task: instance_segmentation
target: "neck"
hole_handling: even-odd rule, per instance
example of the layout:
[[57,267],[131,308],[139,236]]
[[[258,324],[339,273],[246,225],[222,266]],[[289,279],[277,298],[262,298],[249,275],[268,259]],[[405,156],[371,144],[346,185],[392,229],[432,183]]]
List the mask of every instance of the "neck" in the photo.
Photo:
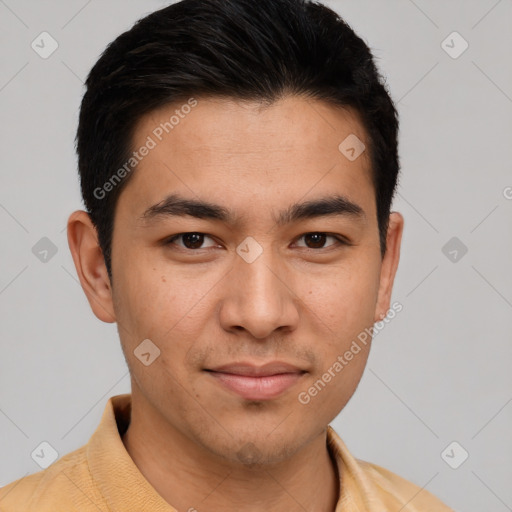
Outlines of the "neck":
[[334,512],[339,493],[339,481],[336,468],[327,449],[325,429],[290,458],[277,464],[267,465],[246,465],[221,458],[187,437],[167,423],[153,410],[136,401],[132,394],[132,414],[130,424],[123,438],[123,442],[132,459],[147,481],[151,484],[164,500],[179,511],[238,512],[254,512],[264,510],[275,512]]

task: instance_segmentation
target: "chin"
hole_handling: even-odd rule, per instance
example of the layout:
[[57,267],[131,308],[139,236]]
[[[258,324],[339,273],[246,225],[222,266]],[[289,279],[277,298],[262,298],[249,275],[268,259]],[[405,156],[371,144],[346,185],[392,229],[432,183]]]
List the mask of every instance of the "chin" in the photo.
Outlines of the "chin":
[[252,427],[239,428],[232,426],[226,430],[236,432],[236,435],[227,434],[220,439],[203,439],[203,445],[216,455],[230,462],[240,463],[245,466],[257,466],[278,464],[294,455],[304,445],[310,440],[302,425],[299,434],[288,427],[282,430],[273,425],[269,424],[266,429],[253,423]]

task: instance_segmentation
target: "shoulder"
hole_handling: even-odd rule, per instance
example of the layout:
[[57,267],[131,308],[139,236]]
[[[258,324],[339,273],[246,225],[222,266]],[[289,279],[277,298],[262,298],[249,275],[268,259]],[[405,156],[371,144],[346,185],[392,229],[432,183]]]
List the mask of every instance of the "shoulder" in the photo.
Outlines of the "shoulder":
[[411,512],[453,512],[453,509],[449,507],[442,502],[434,495],[427,490],[413,483],[383,467],[363,460],[356,459],[361,470],[376,489],[381,500],[388,506],[395,506],[399,504],[404,507],[407,503],[407,510]]
[[64,456],[46,469],[18,479],[0,489],[0,511],[5,512],[55,512],[57,504],[65,512],[83,511],[88,510],[92,503],[96,504],[95,510],[104,510],[102,497],[98,495],[89,472],[86,453],[86,445]]
[[337,461],[338,470],[341,471],[341,502],[348,502],[354,501],[358,504],[365,504],[365,510],[382,512],[389,510],[406,510],[410,512],[454,512],[451,508],[444,504],[430,492],[383,467],[354,457],[338,434],[329,426],[327,433],[328,446]]

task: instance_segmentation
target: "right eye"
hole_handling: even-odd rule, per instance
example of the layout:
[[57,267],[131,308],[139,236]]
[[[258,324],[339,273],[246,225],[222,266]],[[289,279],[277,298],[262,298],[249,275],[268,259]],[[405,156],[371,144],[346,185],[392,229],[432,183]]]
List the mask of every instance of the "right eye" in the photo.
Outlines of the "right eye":
[[[196,250],[211,247],[218,245],[214,242],[212,238],[202,233],[194,232],[184,233],[178,234],[173,236],[165,242],[165,245],[176,245],[179,247],[189,250]],[[205,242],[205,239],[209,239],[211,242],[210,246],[202,247]],[[181,241],[181,243],[176,243],[177,241]]]

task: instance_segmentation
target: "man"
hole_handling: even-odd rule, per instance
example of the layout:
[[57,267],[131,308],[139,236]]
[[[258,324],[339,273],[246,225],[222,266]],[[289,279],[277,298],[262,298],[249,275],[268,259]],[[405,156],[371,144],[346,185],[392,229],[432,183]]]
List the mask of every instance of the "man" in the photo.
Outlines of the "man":
[[361,336],[390,313],[392,287],[399,260],[403,216],[390,210],[399,172],[396,112],[366,45],[334,12],[319,4],[297,0],[185,0],[147,16],[109,46],[89,74],[76,138],[82,193],[87,211],[73,212],[68,221],[68,240],[80,281],[95,315],[104,322],[116,322],[131,377],[132,394],[110,398],[100,425],[88,444],[38,473],[12,483],[0,491],[0,508],[3,512],[110,511],[304,511],[437,512],[451,510],[430,493],[377,465],[356,460],[329,425],[355,393],[367,360],[371,340]]

